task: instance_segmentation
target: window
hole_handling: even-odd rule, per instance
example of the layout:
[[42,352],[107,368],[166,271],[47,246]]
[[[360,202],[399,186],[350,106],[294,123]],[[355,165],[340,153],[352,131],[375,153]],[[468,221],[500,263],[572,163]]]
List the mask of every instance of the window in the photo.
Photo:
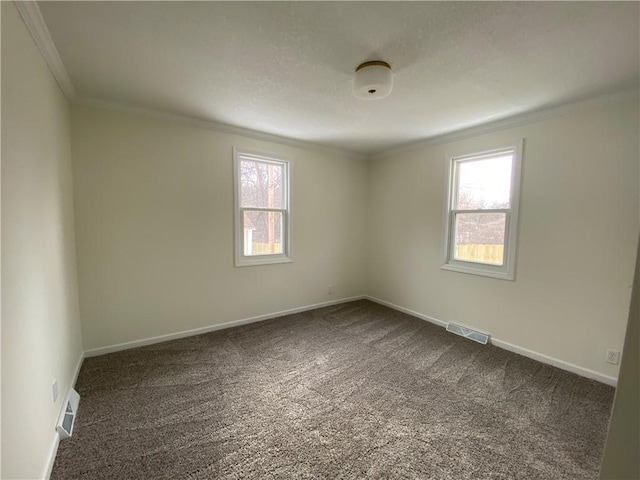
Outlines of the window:
[[494,150],[453,157],[449,161],[448,193],[446,206],[444,247],[445,253],[445,261],[442,269],[511,280],[515,278],[516,243],[520,174],[521,168],[522,140],[515,145]]
[[277,156],[234,149],[235,195],[235,266],[244,266],[290,262],[290,200],[289,191],[290,161]]

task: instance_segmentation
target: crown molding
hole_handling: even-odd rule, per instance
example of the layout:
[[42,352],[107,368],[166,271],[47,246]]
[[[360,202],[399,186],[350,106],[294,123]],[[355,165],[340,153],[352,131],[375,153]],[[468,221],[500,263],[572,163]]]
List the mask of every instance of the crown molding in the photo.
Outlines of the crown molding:
[[140,115],[175,123],[180,123],[221,132],[275,143],[283,145],[315,151],[323,153],[356,159],[366,160],[370,156],[355,152],[295,139],[222,123],[184,115],[169,113],[157,110],[127,105],[116,102],[91,98],[75,97],[73,103],[81,106],[94,107]]
[[594,107],[634,100],[640,98],[640,90],[636,88],[605,94],[551,107],[515,115],[502,119],[403,144],[397,147],[369,155],[292,138],[184,115],[175,114],[98,99],[77,97],[75,90],[57,50],[36,1],[13,1],[42,56],[66,98],[71,102],[82,105],[143,115],[176,123],[184,123],[203,128],[309,150],[356,159],[378,159],[427,147],[447,143],[523,125]]
[[71,102],[83,105],[143,115],[172,122],[184,123],[199,127],[271,142],[298,148],[308,149],[324,153],[358,159],[367,159],[368,155],[291,138],[267,133],[245,128],[183,115],[168,113],[146,108],[130,106],[114,102],[95,99],[79,98],[65,68],[38,6],[37,1],[13,1],[16,7],[48,67],[67,99]]
[[640,89],[634,88],[588,98],[573,102],[521,114],[495,121],[404,144],[398,147],[370,155],[362,154],[346,150],[244,128],[213,121],[182,115],[169,113],[142,107],[135,107],[115,102],[96,99],[74,97],[74,103],[81,105],[137,114],[175,123],[181,123],[222,132],[276,143],[355,159],[378,159],[427,147],[456,141],[544,120],[591,108],[630,101],[637,101],[640,97]]
[[564,115],[590,108],[636,100],[640,99],[640,88],[631,88],[584,99],[556,106],[523,113],[503,119],[486,123],[413,142],[407,143],[398,147],[371,155],[368,159],[378,159],[407,152],[426,147],[448,143],[480,135],[537,122],[543,120]]
[[31,35],[43,58],[66,98],[71,101],[75,96],[75,90],[57,50],[36,1],[15,1],[13,2],[17,9]]

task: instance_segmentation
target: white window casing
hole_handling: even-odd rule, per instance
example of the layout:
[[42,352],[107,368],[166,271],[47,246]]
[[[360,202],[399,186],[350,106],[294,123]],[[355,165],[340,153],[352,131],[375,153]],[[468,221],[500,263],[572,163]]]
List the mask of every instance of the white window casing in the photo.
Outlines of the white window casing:
[[[233,147],[234,184],[234,257],[236,267],[285,263],[291,262],[291,202],[290,193],[291,171],[291,160],[282,156]],[[255,181],[249,185],[255,179],[245,170],[253,164],[255,172],[265,167],[270,174],[268,181]],[[266,216],[267,228],[262,231],[253,225],[251,216],[254,220]],[[277,170],[278,186],[274,187],[271,173]],[[257,189],[268,190],[262,192],[262,197],[253,191]],[[269,200],[263,200],[265,192]],[[266,233],[268,238],[262,238]]]
[[[493,149],[478,151],[452,156],[447,159],[447,184],[444,217],[443,262],[442,269],[451,271],[515,281],[519,206],[523,148],[524,140],[520,139]],[[508,205],[489,206],[485,208],[460,208],[460,194],[469,190],[461,184],[460,175],[463,164],[486,161],[503,160],[511,155],[510,187]],[[490,219],[503,217],[504,227],[504,238],[502,250],[502,257],[498,260],[483,260],[467,258],[458,258],[457,248],[461,246],[457,242],[460,237],[456,228],[465,216],[479,218],[483,216]],[[469,245],[469,247],[493,247],[500,249],[500,245]],[[471,198],[470,203],[474,203],[477,199]],[[492,196],[490,190],[487,195]],[[475,228],[481,230],[482,226]],[[482,192],[487,192],[486,187]]]

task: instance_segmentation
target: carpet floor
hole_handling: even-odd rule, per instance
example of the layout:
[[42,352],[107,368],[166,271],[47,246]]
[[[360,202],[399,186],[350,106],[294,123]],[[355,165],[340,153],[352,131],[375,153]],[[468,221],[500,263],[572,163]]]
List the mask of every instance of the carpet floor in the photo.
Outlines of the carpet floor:
[[443,328],[364,300],[84,360],[77,385],[81,400],[73,437],[60,443],[51,479],[276,479],[332,478],[517,479],[596,479],[615,389],[489,345],[483,346],[446,332]]

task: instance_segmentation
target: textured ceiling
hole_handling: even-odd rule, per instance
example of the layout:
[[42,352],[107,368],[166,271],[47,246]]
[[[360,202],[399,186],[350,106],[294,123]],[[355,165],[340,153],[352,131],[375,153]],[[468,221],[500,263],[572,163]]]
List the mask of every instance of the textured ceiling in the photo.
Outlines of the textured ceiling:
[[[103,100],[228,124],[370,155],[408,143],[519,114],[595,95],[638,86],[640,50],[638,2],[155,2],[39,2],[40,9],[79,98]],[[380,101],[361,101],[351,94],[352,73],[361,62],[379,59],[389,62],[395,73],[394,92]]]

